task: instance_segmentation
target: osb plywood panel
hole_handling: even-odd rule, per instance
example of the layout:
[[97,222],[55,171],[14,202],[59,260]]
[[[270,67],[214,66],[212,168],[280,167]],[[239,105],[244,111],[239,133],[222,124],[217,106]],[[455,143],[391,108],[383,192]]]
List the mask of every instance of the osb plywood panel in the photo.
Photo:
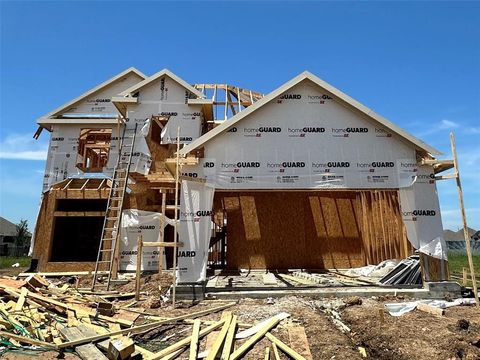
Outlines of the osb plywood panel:
[[36,225],[33,254],[33,258],[39,259],[38,266],[39,270],[43,271],[45,265],[49,259],[51,250],[54,219],[54,214],[56,202],[55,191],[44,193]]
[[227,263],[229,268],[276,268],[280,269],[291,268],[340,268],[360,266],[364,263],[362,252],[362,241],[355,214],[356,198],[355,193],[337,192],[255,192],[217,193],[215,198],[221,198],[227,214]]
[[95,262],[47,262],[42,268],[41,272],[65,272],[86,271],[91,271],[95,270]]
[[225,211],[227,218],[227,265],[229,269],[246,268],[309,268],[313,269],[358,267],[368,264],[377,264],[383,260],[395,258],[399,259],[409,256],[413,250],[406,237],[405,228],[401,217],[397,190],[372,191],[264,192],[216,192],[214,203],[215,211]]

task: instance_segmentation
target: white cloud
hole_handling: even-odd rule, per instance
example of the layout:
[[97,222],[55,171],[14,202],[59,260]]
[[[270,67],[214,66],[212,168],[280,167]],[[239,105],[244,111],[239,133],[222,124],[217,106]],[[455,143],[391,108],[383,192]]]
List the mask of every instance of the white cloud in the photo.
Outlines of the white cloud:
[[32,134],[12,134],[7,136],[4,140],[0,141],[0,159],[27,160],[47,160],[48,143],[33,139]]
[[456,122],[446,119],[442,119],[440,122],[439,129],[443,130],[450,129],[458,128],[460,125]]
[[474,134],[480,134],[480,127],[469,127],[468,130],[469,133]]

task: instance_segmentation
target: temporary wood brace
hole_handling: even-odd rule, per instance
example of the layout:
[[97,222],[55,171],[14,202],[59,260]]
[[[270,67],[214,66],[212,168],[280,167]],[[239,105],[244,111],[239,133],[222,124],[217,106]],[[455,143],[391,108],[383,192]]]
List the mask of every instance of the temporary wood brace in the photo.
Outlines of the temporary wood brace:
[[455,137],[452,131],[450,134],[451,149],[453,157],[453,163],[454,173],[437,177],[436,178],[437,180],[452,179],[456,179],[457,189],[461,213],[462,218],[463,226],[464,239],[466,244],[466,249],[470,272],[473,285],[473,290],[475,299],[477,306],[480,306],[480,302],[478,294],[478,289],[476,281],[475,270],[471,250],[470,236],[468,232],[468,228],[465,209],[463,197],[463,193],[462,188],[458,163],[455,141]]

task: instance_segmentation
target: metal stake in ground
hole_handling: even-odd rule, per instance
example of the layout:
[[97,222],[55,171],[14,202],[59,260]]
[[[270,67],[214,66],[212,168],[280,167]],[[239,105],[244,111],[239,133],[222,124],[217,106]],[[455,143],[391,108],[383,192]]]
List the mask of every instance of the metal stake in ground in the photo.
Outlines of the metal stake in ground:
[[457,157],[455,142],[455,138],[453,133],[454,132],[450,133],[451,146],[453,157],[456,176],[457,187],[460,206],[463,223],[464,234],[464,238],[466,243],[466,248],[469,265],[473,287],[474,294],[477,306],[480,306],[480,303],[478,295],[478,290],[475,275],[475,271],[471,251],[470,236],[468,233],[468,229],[463,198],[463,195],[459,171]]

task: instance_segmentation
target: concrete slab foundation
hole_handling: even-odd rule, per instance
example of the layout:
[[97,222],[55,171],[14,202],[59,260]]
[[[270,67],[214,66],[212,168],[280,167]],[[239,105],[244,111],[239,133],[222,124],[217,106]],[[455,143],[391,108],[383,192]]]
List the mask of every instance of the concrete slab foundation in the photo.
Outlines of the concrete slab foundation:
[[372,286],[346,287],[333,287],[311,288],[311,287],[288,289],[284,288],[277,288],[241,289],[229,290],[225,288],[221,289],[217,288],[213,291],[203,284],[183,284],[178,286],[176,291],[178,299],[192,300],[211,299],[228,299],[282,297],[291,295],[321,297],[338,297],[359,296],[363,297],[382,296],[390,295],[395,296],[408,296],[413,298],[426,299],[443,299],[447,297],[454,298],[458,298],[462,296],[461,286],[455,282],[448,281],[442,282],[427,283],[424,288],[404,288]]

